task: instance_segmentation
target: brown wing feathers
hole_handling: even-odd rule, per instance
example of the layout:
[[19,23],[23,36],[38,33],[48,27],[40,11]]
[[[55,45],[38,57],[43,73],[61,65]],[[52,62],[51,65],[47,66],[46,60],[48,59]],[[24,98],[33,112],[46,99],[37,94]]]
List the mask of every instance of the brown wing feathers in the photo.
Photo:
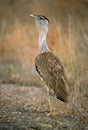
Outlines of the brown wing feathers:
[[47,52],[43,53],[37,56],[35,60],[35,65],[37,70],[39,74],[46,82],[50,89],[51,88],[53,89],[55,94],[57,98],[64,102],[67,102],[68,96],[68,86],[66,78],[64,73],[64,69],[59,59],[54,55],[50,52]]

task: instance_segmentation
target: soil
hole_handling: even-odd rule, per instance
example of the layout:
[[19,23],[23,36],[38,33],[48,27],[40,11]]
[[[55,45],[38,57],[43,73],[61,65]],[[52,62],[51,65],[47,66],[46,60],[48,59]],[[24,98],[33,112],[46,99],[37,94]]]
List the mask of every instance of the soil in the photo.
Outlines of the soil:
[[[59,106],[58,104],[58,113],[51,115],[53,114],[49,114],[49,105],[47,101],[47,95],[45,89],[41,87],[33,86],[21,86],[14,84],[0,84],[0,130],[88,130],[88,115],[86,114],[83,115],[79,114],[79,115],[72,113],[68,113],[66,110],[66,105],[58,102]],[[57,106],[55,103],[55,107],[57,108]]]

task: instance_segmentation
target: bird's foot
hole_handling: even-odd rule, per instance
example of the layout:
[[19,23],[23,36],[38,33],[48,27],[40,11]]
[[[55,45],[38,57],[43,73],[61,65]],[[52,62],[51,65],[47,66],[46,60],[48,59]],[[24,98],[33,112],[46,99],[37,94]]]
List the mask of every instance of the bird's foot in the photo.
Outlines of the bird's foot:
[[57,111],[53,111],[51,112],[52,111],[46,113],[47,117],[48,116],[52,115],[50,116],[58,115],[60,113]]

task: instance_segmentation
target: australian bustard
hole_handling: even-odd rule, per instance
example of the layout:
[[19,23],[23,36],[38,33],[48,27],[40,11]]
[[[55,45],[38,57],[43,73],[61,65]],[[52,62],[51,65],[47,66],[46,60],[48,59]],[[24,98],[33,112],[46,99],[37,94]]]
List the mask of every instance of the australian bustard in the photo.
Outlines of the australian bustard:
[[[64,68],[61,62],[58,57],[53,54],[49,49],[46,42],[46,35],[48,31],[49,20],[44,16],[40,15],[37,15],[31,14],[29,15],[35,19],[35,22],[39,30],[39,40],[38,44],[40,52],[40,53],[35,59],[35,65],[36,69],[39,74],[43,79],[46,83],[49,91],[47,92],[50,94],[57,97],[60,100],[67,103],[68,101],[68,97],[69,93],[67,80],[65,75]],[[52,113],[52,106],[50,101],[50,110]]]

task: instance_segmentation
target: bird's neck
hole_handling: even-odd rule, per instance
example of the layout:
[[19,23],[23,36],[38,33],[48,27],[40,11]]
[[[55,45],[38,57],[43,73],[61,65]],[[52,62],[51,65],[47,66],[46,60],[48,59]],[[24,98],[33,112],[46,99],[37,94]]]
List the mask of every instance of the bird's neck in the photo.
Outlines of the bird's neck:
[[39,44],[38,42],[39,46],[40,53],[48,52],[49,50],[49,49],[46,42],[46,38],[47,32],[41,31],[39,33]]

